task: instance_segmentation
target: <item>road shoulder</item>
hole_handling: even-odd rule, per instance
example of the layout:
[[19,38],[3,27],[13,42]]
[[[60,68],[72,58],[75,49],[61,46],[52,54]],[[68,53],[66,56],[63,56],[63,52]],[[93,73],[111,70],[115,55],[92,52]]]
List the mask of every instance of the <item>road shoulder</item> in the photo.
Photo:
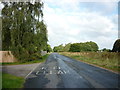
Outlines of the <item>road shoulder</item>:
[[36,64],[32,64],[20,65],[3,65],[2,68],[2,72],[8,73],[13,75],[22,77],[26,78],[30,72],[31,72],[42,63],[34,63]]

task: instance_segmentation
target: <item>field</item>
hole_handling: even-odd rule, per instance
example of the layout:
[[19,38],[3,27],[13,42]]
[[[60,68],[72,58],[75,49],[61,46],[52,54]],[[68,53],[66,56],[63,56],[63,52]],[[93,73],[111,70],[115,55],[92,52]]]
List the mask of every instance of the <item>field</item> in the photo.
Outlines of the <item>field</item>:
[[120,62],[117,61],[120,59],[120,53],[110,52],[60,52],[61,55],[64,55],[70,57],[74,59],[79,60],[83,62],[90,63],[88,64],[92,64],[108,69],[116,72],[120,72]]

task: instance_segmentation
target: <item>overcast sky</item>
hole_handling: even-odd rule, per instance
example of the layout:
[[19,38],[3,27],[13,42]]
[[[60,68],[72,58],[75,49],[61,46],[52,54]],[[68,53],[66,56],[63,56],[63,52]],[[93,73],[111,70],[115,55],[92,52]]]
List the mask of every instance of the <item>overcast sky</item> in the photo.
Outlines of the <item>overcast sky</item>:
[[48,34],[49,44],[53,47],[62,44],[72,43],[79,42],[93,41],[97,43],[100,49],[105,48],[113,49],[112,48],[115,41],[118,37],[118,2],[108,2],[112,0],[103,0],[107,2],[94,2],[96,1],[92,2],[91,3],[90,0],[86,0],[90,2],[80,2],[82,1],[80,0],[44,0],[44,18],[46,25],[47,23]]
[[[100,2],[101,1],[100,0],[44,0],[44,20],[47,26],[48,31],[48,35],[49,43],[52,47],[62,44],[72,43],[79,42],[93,41],[97,43],[100,49],[105,48],[113,49],[112,48],[115,41],[118,37],[118,4],[117,0],[104,0]],[[2,7],[3,7],[0,3],[0,11]],[[86,1],[87,2],[82,2],[82,1]],[[94,2],[89,2],[92,1]],[[111,1],[113,2],[110,2]]]

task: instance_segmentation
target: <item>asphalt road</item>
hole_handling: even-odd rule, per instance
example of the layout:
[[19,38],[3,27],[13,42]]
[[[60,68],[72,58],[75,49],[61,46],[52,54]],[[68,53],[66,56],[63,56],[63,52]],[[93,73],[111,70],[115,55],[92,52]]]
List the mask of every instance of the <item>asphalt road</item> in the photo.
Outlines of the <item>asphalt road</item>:
[[42,64],[41,64],[30,74],[28,76],[24,85],[25,88],[118,88],[119,85],[117,84],[120,84],[120,80],[119,82],[118,77],[120,77],[120,75],[106,70],[101,68],[97,67],[87,64],[84,63],[70,58],[65,56],[60,55],[56,53],[52,53],[48,58],[46,62]]

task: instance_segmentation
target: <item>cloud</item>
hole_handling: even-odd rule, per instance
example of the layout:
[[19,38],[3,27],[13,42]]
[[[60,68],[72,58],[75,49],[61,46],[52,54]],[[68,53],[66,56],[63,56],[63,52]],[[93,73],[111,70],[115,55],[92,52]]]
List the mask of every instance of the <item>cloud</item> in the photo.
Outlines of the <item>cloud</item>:
[[[48,28],[48,36],[50,45],[53,47],[57,45],[64,44],[71,42],[72,43],[77,42],[94,41],[99,45],[100,49],[103,48],[109,48],[111,49],[115,40],[116,40],[118,36],[117,35],[118,31],[117,30],[117,24],[118,24],[115,18],[117,19],[117,15],[116,13],[109,15],[100,14],[103,10],[97,12],[96,10],[90,11],[88,7],[84,7],[84,12],[83,9],[82,11],[83,7],[78,1],[80,0],[75,0],[75,2],[72,1],[74,0],[70,0],[69,2],[66,0],[61,0],[61,1],[59,4],[57,1],[53,0],[49,0],[45,3],[44,14],[44,19],[47,24]],[[72,8],[71,11],[69,11],[71,7]],[[55,4],[56,6],[52,5]],[[83,2],[82,4],[84,4]],[[69,5],[69,9],[68,7]],[[80,5],[82,6],[79,6]],[[76,7],[73,7],[74,6]],[[96,7],[97,9],[97,6]]]
[[[118,37],[118,25],[117,4],[118,0],[77,0],[44,0],[44,19],[47,25],[48,33],[49,44],[53,47],[57,45],[64,44],[71,42],[72,43],[79,42],[94,41],[99,45],[100,49],[103,48],[108,48],[112,49],[113,44],[114,42]],[[3,6],[0,2],[0,11],[3,7]]]

